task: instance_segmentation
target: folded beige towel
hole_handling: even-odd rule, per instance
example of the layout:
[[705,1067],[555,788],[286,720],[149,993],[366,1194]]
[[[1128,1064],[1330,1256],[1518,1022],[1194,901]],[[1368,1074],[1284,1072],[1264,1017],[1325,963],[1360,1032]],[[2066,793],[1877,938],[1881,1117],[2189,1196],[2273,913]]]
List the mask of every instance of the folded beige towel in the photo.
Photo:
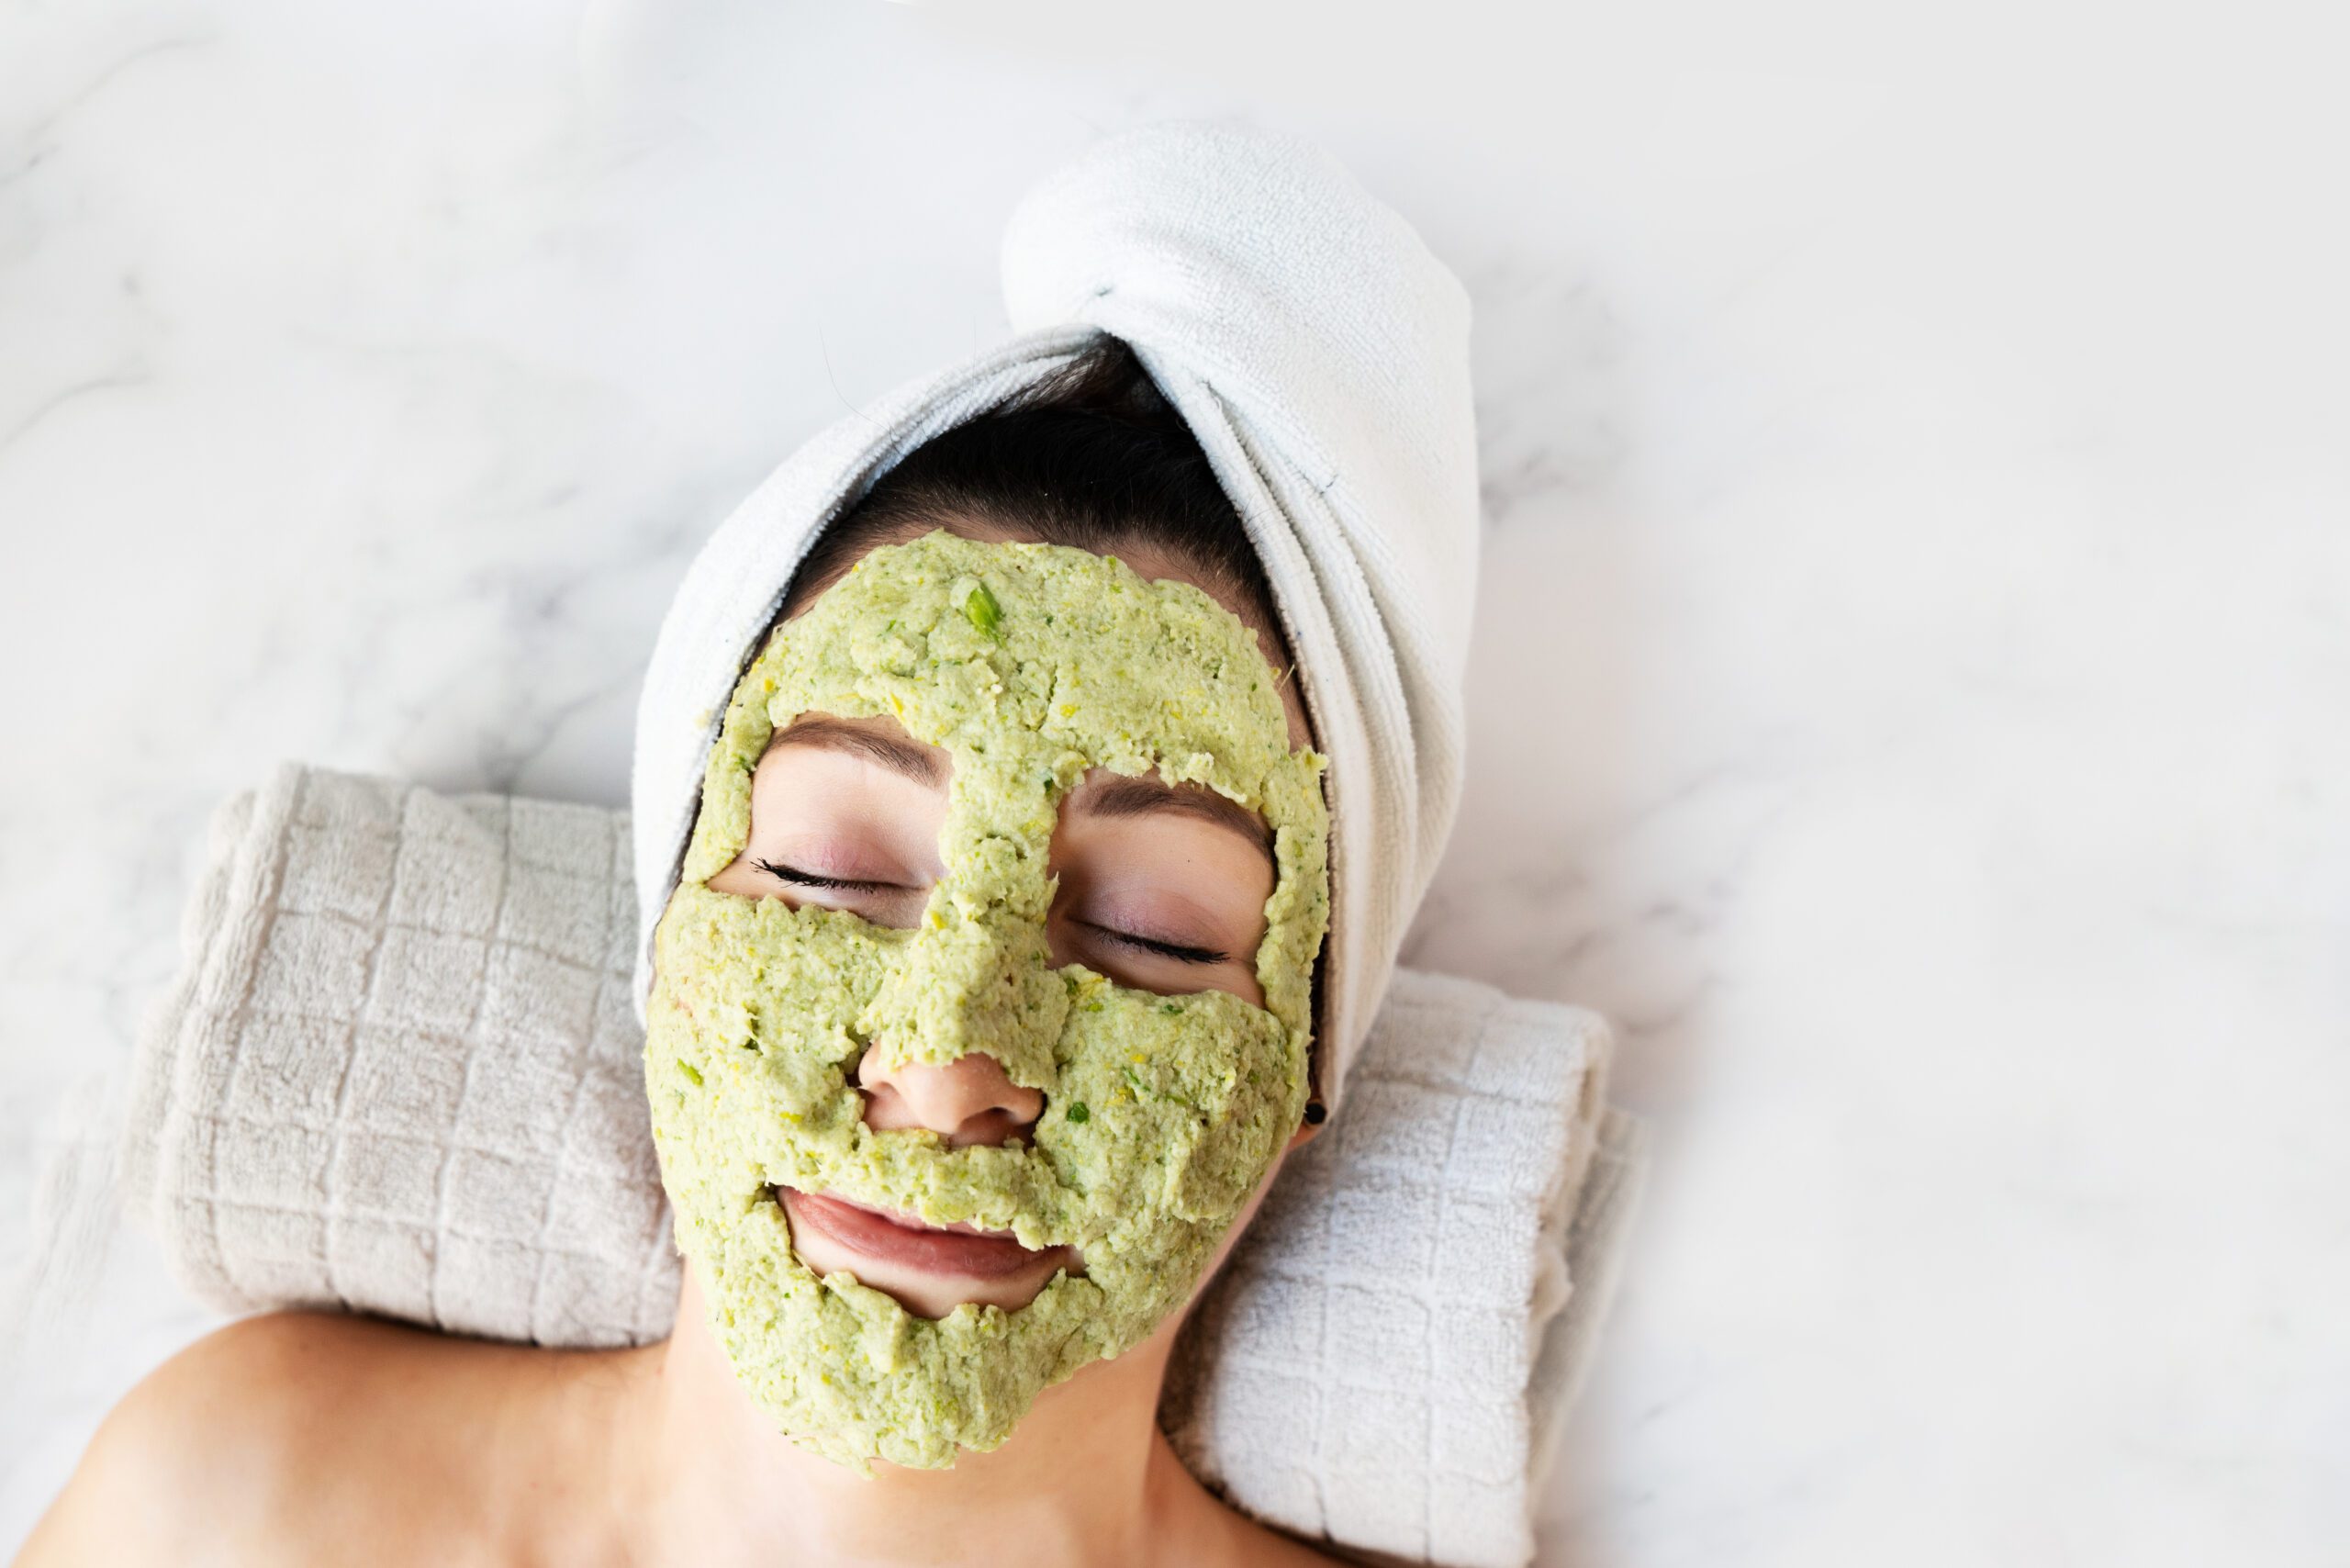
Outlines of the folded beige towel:
[[[646,1119],[630,991],[636,926],[624,813],[500,796],[445,797],[409,784],[289,766],[216,819],[210,863],[185,918],[184,970],[142,1037],[122,1156],[121,1188],[198,1297],[229,1311],[308,1304],[361,1309],[466,1334],[572,1347],[646,1342],[668,1332],[679,1278]],[[1302,1535],[1407,1561],[1513,1568],[1531,1555],[1530,1499],[1553,1428],[1588,1358],[1639,1162],[1636,1124],[1603,1109],[1610,1036],[1593,1013],[1515,1000],[1465,980],[1398,971],[1333,1123],[1290,1164],[1188,1330],[1162,1415],[1185,1462],[1241,1508]]]

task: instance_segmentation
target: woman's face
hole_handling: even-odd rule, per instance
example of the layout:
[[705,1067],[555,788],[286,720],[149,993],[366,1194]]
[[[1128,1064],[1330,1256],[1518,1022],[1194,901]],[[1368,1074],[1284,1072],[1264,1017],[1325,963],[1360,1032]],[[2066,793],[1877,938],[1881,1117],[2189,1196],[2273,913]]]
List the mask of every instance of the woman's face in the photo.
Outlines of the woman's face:
[[[1169,996],[1220,990],[1260,1007],[1265,1000],[1254,969],[1276,872],[1270,831],[1260,815],[1197,783],[1174,786],[1093,768],[1061,802],[1048,867],[1058,884],[1046,924],[1052,964],[1082,964],[1125,985]],[[851,718],[809,711],[775,734],[753,775],[749,834],[743,851],[706,885],[717,891],[850,912],[875,924],[909,929],[920,919],[940,873],[939,846],[953,766],[946,750],[913,739],[894,717]],[[937,1318],[966,1301],[1018,1308],[1071,1260],[1067,1248],[1031,1251],[1006,1238],[941,1232],[825,1194],[783,1193],[795,1252],[814,1273],[851,1272],[923,1317]],[[1014,1085],[993,1058],[974,1053],[946,1064],[881,1064],[871,1048],[853,1070],[871,1129],[929,1128],[951,1146],[998,1145],[1025,1137],[1044,1107],[1040,1092]],[[1191,582],[1243,619],[1267,649],[1272,639],[1243,600],[1163,552],[1131,551],[1123,557],[1145,577]],[[1311,734],[1293,681],[1281,688],[1292,747],[1306,746]]]
[[1298,1129],[1308,1096],[1312,970],[1328,912],[1322,772],[1291,684],[1234,605],[1174,563],[939,532],[875,550],[778,629],[738,681],[711,755],[678,884],[655,933],[655,982],[647,1001],[646,1091],[678,1235],[733,1371],[787,1434],[843,1462],[940,1466],[1002,1442],[1042,1390],[1090,1362],[1133,1350],[1182,1306]]

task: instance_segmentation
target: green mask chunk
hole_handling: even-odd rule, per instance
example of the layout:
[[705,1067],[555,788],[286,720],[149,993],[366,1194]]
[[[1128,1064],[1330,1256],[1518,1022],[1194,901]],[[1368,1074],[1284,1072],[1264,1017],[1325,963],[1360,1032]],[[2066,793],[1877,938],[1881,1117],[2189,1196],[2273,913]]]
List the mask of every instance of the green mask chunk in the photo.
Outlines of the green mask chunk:
[[[1117,560],[1060,546],[978,543],[938,532],[872,554],[773,636],[738,684],[711,760],[679,884],[658,925],[644,1059],[653,1127],[682,1250],[699,1269],[713,1329],[740,1381],[788,1436],[837,1462],[946,1468],[962,1449],[995,1449],[1048,1385],[1136,1345],[1186,1300],[1218,1244],[1300,1122],[1307,1095],[1311,972],[1328,919],[1323,758],[1289,746],[1276,678],[1246,625],[1196,587],[1146,580]],[[1060,801],[1094,767],[1204,785],[1260,813],[1273,831],[1277,877],[1255,966],[1263,1008],[1218,990],[1172,998],[1121,985],[1080,965],[1053,966],[1045,928],[1055,889],[1046,866]],[[952,757],[938,880],[915,927],[890,930],[844,913],[711,890],[706,882],[740,855],[748,835],[752,774],[776,728],[803,713],[892,718]],[[842,1272],[818,1279],[796,1258],[773,1188],[821,1191],[941,1224],[1011,1230],[1025,1247],[1080,1249],[1083,1276],[1061,1273],[1015,1311],[968,1304],[930,1321]],[[1026,1140],[956,1148],[924,1129],[873,1131],[848,1073],[873,1042],[894,1062],[942,1063],[983,1052],[1046,1103]]]

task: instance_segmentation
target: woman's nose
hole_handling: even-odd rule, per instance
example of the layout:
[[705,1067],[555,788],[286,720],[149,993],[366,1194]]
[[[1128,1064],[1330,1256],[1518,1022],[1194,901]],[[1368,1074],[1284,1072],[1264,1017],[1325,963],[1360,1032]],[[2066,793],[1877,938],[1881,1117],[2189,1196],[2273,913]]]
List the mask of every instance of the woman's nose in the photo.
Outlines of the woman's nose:
[[1042,1092],[1014,1084],[994,1057],[969,1053],[946,1065],[912,1063],[878,1068],[874,1048],[868,1047],[853,1077],[866,1097],[865,1123],[876,1130],[926,1128],[938,1134],[951,1147],[999,1144],[1027,1132],[1043,1112]]

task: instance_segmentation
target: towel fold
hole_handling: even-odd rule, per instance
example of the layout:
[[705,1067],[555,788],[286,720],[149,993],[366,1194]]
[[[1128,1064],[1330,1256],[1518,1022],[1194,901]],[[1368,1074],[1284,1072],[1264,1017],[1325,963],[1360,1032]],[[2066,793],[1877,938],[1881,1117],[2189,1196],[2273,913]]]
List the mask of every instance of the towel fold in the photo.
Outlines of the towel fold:
[[[218,814],[208,865],[186,913],[183,970],[142,1035],[120,1168],[125,1204],[151,1226],[189,1289],[226,1311],[311,1305],[364,1310],[461,1333],[563,1347],[638,1344],[667,1334],[679,1282],[637,1062],[642,1040],[629,998],[636,926],[623,812],[494,795],[449,798],[414,785],[291,766]],[[1413,1562],[1515,1568],[1531,1554],[1530,1498],[1552,1430],[1588,1358],[1639,1160],[1635,1124],[1604,1107],[1610,1036],[1587,1010],[1514,1000],[1470,980],[1399,971],[1355,1067],[1355,1092],[1321,1135],[1295,1155],[1185,1331],[1161,1416],[1193,1472],[1249,1514],[1307,1537]]]

